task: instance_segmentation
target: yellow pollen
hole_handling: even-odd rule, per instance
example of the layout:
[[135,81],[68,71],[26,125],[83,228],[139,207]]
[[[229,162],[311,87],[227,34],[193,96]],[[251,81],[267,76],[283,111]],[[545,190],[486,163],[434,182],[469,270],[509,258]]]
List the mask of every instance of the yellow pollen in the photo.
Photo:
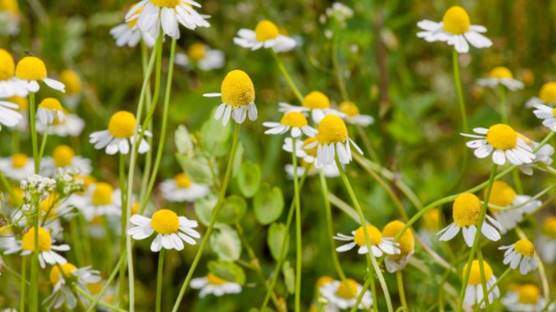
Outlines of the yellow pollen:
[[327,144],[342,142],[346,142],[348,138],[348,131],[345,122],[339,117],[335,115],[329,114],[322,119],[318,127],[317,139],[320,143]]
[[12,15],[19,16],[20,14],[19,6],[17,0],[0,0],[0,11],[3,11],[11,13]]
[[[53,266],[50,272],[49,277],[50,281],[52,285],[56,285],[60,280],[62,278],[66,279],[67,278],[71,277],[73,273],[77,270],[76,266],[70,263],[65,263],[65,264]],[[60,267],[62,268],[61,273],[60,271]]]
[[425,213],[422,220],[422,224],[425,229],[432,230],[437,230],[440,226],[440,219],[441,217],[440,210],[435,208],[430,210]]
[[255,98],[255,91],[253,83],[251,79],[248,74],[241,70],[232,70],[227,74],[222,82],[221,86],[221,90],[222,98],[223,102],[234,107],[238,107],[250,104],[254,102]]
[[24,80],[42,80],[47,78],[47,70],[45,65],[43,61],[37,57],[27,56],[20,60],[17,64],[15,73],[17,78]]
[[[408,228],[404,232],[401,236],[397,241],[399,244],[401,255],[402,256],[412,253],[414,250],[415,245],[415,241],[412,230]],[[390,222],[383,228],[382,235],[386,237],[395,237],[405,228],[405,223],[397,220]]]
[[189,46],[189,47],[187,51],[187,54],[190,59],[194,61],[199,61],[203,59],[206,55],[207,49],[205,44],[201,43],[194,43]]
[[175,8],[179,3],[180,5],[181,0],[150,0],[150,2],[156,6],[161,7],[171,8]]
[[111,204],[113,200],[113,187],[109,184],[104,182],[100,182],[95,184],[94,189],[91,196],[91,201],[94,206],[99,206]]
[[330,101],[328,97],[324,94],[322,92],[316,91],[312,91],[312,92],[306,95],[303,100],[302,105],[307,108],[314,109],[325,109],[330,107]]
[[[44,227],[38,227],[38,247],[40,252],[47,251],[51,251],[52,241],[50,233]],[[35,251],[35,227],[31,228],[23,235],[21,243],[22,245],[22,249],[28,251]]]
[[256,36],[256,40],[260,42],[261,42],[274,39],[279,36],[279,30],[277,26],[272,22],[268,20],[261,20],[257,25],[255,29]]
[[492,186],[491,195],[490,193],[489,203],[502,207],[505,207],[513,203],[517,195],[513,188],[506,183],[502,181],[494,181]]
[[284,114],[280,121],[281,124],[285,126],[301,128],[305,126],[307,126],[308,122],[307,119],[303,113],[295,111],[291,111]]
[[10,98],[9,97],[9,101],[18,105],[20,111],[26,111],[28,107],[28,102],[26,98],[22,97],[15,96]]
[[509,126],[505,124],[498,124],[491,126],[488,130],[486,137],[487,142],[495,148],[495,149],[506,150],[515,148],[517,144],[518,134],[515,130]]
[[74,71],[70,69],[65,69],[60,75],[60,80],[66,87],[66,94],[70,95],[74,95],[80,93],[82,85],[81,80],[78,74]]
[[452,213],[454,222],[460,227],[464,227],[477,224],[479,220],[480,216],[481,206],[481,202],[478,197],[471,193],[460,193],[456,198],[452,206]]
[[223,279],[211,273],[208,273],[207,275],[207,279],[209,283],[209,284],[214,285],[222,285],[226,283],[226,280]]
[[499,67],[496,67],[489,72],[489,77],[497,79],[512,78],[513,78],[512,72],[506,67],[502,66],[497,66]]
[[55,164],[56,167],[66,167],[72,164],[73,159],[75,155],[75,154],[74,150],[70,147],[66,145],[60,145],[55,148],[52,154],[53,160]]
[[470,19],[468,13],[462,7],[458,6],[451,6],[445,13],[442,20],[443,24],[444,30],[452,34],[459,35],[466,33],[470,27]]
[[179,173],[181,174],[177,174],[174,178],[176,184],[179,188],[183,188],[186,189],[190,187],[192,183],[189,177],[189,176],[184,173]]
[[552,216],[547,218],[546,218],[543,223],[543,233],[548,236],[552,238],[556,239],[556,217]]
[[352,299],[356,297],[357,296],[358,284],[355,280],[348,278],[340,282],[336,291],[336,295],[344,299]]
[[[481,284],[481,271],[480,264],[479,260],[473,260],[471,265],[471,269],[469,275],[468,284],[471,285],[476,285]],[[492,268],[490,266],[486,261],[483,261],[482,264],[484,273],[484,277],[485,283],[489,281],[492,278],[493,274]],[[463,270],[464,275],[467,270],[467,265],[466,263]]]
[[319,288],[328,284],[333,281],[333,278],[329,276],[321,276],[317,281],[316,286],[317,284],[317,288]]
[[17,153],[11,156],[11,163],[13,168],[20,169],[24,167],[28,162],[28,158],[26,155],[19,153]]
[[[366,224],[366,232],[371,245],[379,245],[382,240],[382,234],[377,228],[370,224]],[[365,234],[363,226],[360,226],[355,232],[354,237],[354,241],[357,245],[362,246],[366,246],[367,244],[366,243]]]
[[117,138],[128,138],[132,136],[135,131],[137,123],[135,116],[131,113],[126,111],[119,111],[112,115],[109,122],[108,129],[111,135]]
[[532,242],[526,239],[520,239],[514,244],[514,248],[516,252],[524,256],[530,257],[534,255],[535,249],[535,248]]
[[136,201],[132,204],[131,209],[131,214],[134,215],[138,213],[139,213],[140,203]]
[[522,304],[535,304],[539,301],[540,297],[540,290],[536,285],[530,284],[526,284],[519,286],[517,292],[518,292],[519,302]]
[[151,221],[151,226],[157,233],[162,234],[169,234],[177,232],[179,228],[179,221],[178,217],[176,213],[170,210],[166,209],[160,209],[153,214]]
[[540,91],[539,94],[539,98],[544,102],[548,104],[556,104],[556,82],[547,82],[542,86]]
[[7,51],[3,49],[0,49],[0,80],[6,80],[12,78],[14,75],[15,69],[15,65],[14,60],[11,54]]
[[353,102],[347,101],[345,101],[340,104],[340,111],[347,115],[347,116],[352,117],[358,116],[360,113],[358,108]]

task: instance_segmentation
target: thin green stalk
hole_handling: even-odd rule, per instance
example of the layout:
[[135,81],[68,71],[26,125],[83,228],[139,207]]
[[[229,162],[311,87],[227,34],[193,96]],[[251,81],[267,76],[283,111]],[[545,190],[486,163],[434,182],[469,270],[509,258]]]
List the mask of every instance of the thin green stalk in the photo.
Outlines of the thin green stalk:
[[202,239],[196,254],[185,279],[181,287],[177,298],[173,307],[172,312],[177,312],[179,308],[191,279],[197,267],[206,245],[213,231],[216,221],[218,215],[224,201],[230,180],[231,179],[233,166],[237,150],[241,125],[239,124],[235,124],[232,139],[232,144],[224,178],[217,202],[211,213],[211,217],[209,225]]
[[294,199],[296,215],[296,263],[295,286],[295,294],[294,292],[295,300],[295,311],[298,312],[301,310],[301,305],[300,301],[301,295],[301,286],[302,264],[302,242],[301,219],[301,212],[298,181],[297,168],[296,143],[296,139],[292,137],[292,143],[293,149],[291,154],[293,167],[294,193]]
[[40,163],[44,155],[45,150],[48,137],[48,127],[47,127],[42,137],[41,143],[39,151],[39,166],[40,168]]
[[[39,275],[38,270],[39,262],[38,258],[39,228],[40,217],[39,208],[39,199],[34,198],[32,202],[35,210],[34,225],[34,248],[32,256],[30,272],[30,279],[31,283],[30,290],[30,310],[35,312],[38,308],[39,294],[38,283]],[[36,128],[36,118],[35,116],[36,112],[35,93],[29,93],[29,125],[31,136],[34,165],[34,173],[38,175],[40,167],[40,158],[38,152],[38,140]]]
[[[352,308],[351,307],[350,312],[355,312],[359,310],[359,306],[364,295],[368,288],[371,287],[373,293],[376,293],[376,291],[374,283],[374,277],[370,273],[368,278],[366,278],[361,290],[358,295],[356,299],[356,301]],[[377,312],[378,311],[377,304],[377,298],[373,297],[372,305],[373,311]]]
[[77,263],[80,267],[84,265],[84,260],[83,258],[84,254],[83,249],[81,245],[81,240],[79,232],[79,226],[76,222],[76,218],[72,218],[70,221],[70,234],[72,242],[73,247],[72,250],[75,256]]
[[100,291],[92,300],[92,302],[87,309],[86,312],[91,312],[93,311],[103,295],[109,287],[112,282],[118,273],[121,262],[125,260],[124,259],[121,255],[120,257],[114,268]]
[[479,248],[477,252],[478,253],[479,265],[480,277],[481,285],[483,293],[483,298],[485,301],[487,306],[489,305],[488,292],[488,288],[486,282],[485,272],[484,265],[484,261],[481,249]]
[[[492,292],[501,282],[512,270],[511,267],[508,267],[497,279],[495,283],[488,288],[488,293]],[[487,297],[483,297],[483,299],[476,305],[481,306],[485,303],[485,299],[487,299]]]
[[156,312],[160,312],[161,310],[162,289],[163,275],[164,266],[165,250],[166,249],[162,248],[159,254],[158,261],[157,274],[156,295],[156,304],[155,309]]
[[273,52],[272,54],[278,66],[286,81],[288,85],[299,101],[301,103],[303,103],[303,96],[302,94],[295,84],[292,78],[289,74],[287,70],[282,62],[279,58],[276,53]]
[[[119,183],[121,191],[121,196],[122,210],[120,226],[120,256],[125,258],[126,252],[126,241],[127,223],[126,212],[127,208],[126,201],[126,186],[125,181],[126,163],[124,154],[119,154]],[[125,304],[125,291],[126,273],[126,262],[127,261],[123,260],[120,265],[118,281],[119,281],[118,294],[119,301],[119,306],[123,308]]]
[[345,83],[344,78],[341,72],[341,69],[339,64],[338,55],[339,54],[338,43],[339,39],[338,38],[338,32],[335,32],[335,34],[332,40],[332,49],[331,47],[332,61],[333,67],[336,75],[336,79],[341,93],[342,99],[345,101],[349,100],[347,90]]
[[400,270],[396,272],[396,277],[398,288],[399,295],[400,299],[400,302],[404,310],[404,311],[408,312],[411,310],[409,310],[406,297],[404,287],[402,272],[401,270]]
[[454,81],[459,107],[460,113],[460,117],[462,120],[462,128],[463,132],[468,132],[468,125],[466,111],[466,107],[463,92],[460,73],[459,56],[458,52],[454,49],[452,52],[452,57]]
[[[89,292],[84,290],[80,287],[75,284],[72,284],[74,291],[78,293],[84,297],[89,300],[95,300],[95,299]],[[107,303],[105,302],[99,301],[96,303],[107,308],[111,311],[126,312],[126,310],[120,308]]]
[[38,153],[38,140],[36,128],[36,109],[35,94],[30,92],[29,97],[29,121],[28,119],[30,129],[32,145],[32,150],[34,162],[34,173],[37,174],[39,173],[40,165],[40,161]]
[[22,257],[21,270],[20,292],[19,310],[20,312],[24,312],[25,310],[25,305],[26,293],[25,295],[26,289],[26,281],[27,261],[27,257]]

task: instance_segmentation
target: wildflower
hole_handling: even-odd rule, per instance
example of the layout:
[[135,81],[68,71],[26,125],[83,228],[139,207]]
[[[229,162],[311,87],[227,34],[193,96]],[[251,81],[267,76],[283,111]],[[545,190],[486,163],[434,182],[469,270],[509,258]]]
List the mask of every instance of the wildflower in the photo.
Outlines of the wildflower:
[[74,137],[80,136],[81,133],[84,128],[85,124],[82,118],[75,114],[68,114],[66,111],[65,116],[63,121],[57,121],[55,120],[53,124],[49,125],[45,125],[41,123],[37,123],[37,131],[40,133],[47,133],[50,135],[56,135],[61,137],[65,137],[69,136]]
[[166,209],[160,209],[153,214],[151,219],[138,214],[132,216],[130,220],[131,225],[127,232],[134,240],[141,240],[151,236],[155,231],[157,235],[151,244],[151,251],[158,252],[162,248],[180,250],[184,248],[183,241],[191,245],[196,245],[195,239],[200,238],[200,234],[195,229],[198,225],[197,221],[189,219],[183,216],[179,216],[173,211]]
[[100,280],[99,272],[94,270],[89,267],[78,268],[74,265],[70,263],[64,263],[66,264],[52,266],[49,276],[49,280],[53,287],[52,294],[45,299],[44,304],[50,309],[58,309],[64,305],[69,309],[74,309],[77,304],[77,298],[72,292],[71,285],[67,285],[75,282],[76,286],[79,287],[85,288],[90,284],[98,283]]
[[[336,251],[341,252],[345,252],[352,249],[357,246],[359,246],[358,250],[358,254],[364,254],[368,253],[368,245],[370,245],[372,253],[376,257],[380,257],[384,254],[391,255],[400,254],[399,243],[394,242],[393,238],[383,236],[381,232],[377,228],[370,224],[366,224],[366,235],[362,226],[352,232],[352,236],[339,233],[333,238],[340,241],[348,241],[349,243],[340,246],[336,248]],[[370,241],[367,244],[365,235]]]
[[97,182],[90,185],[84,195],[77,194],[67,199],[68,204],[73,205],[81,211],[87,220],[91,220],[98,216],[121,216],[121,207],[120,190],[115,190],[110,184],[103,182]]
[[212,273],[208,273],[205,277],[195,278],[191,280],[191,287],[194,289],[200,289],[199,296],[201,299],[207,295],[213,295],[219,297],[228,294],[235,294],[240,293],[242,289],[241,285],[234,282],[230,282],[224,279],[219,277]]
[[[488,301],[491,302],[500,296],[500,292],[498,286],[496,286],[497,280],[490,265],[485,261],[479,262],[479,260],[473,260],[469,272],[469,277],[466,284],[467,284],[464,297],[464,306],[471,307],[479,303],[481,308],[485,308],[484,294],[482,284],[486,284],[488,297]],[[468,264],[466,264],[463,269],[464,276],[468,269]],[[484,281],[481,277],[481,264],[482,264],[484,275]]]
[[255,30],[247,29],[240,29],[234,39],[234,43],[242,47],[251,49],[252,50],[257,50],[261,48],[269,49],[269,48],[278,53],[283,52],[288,52],[296,47],[296,41],[292,38],[281,34],[277,26],[272,21],[266,20],[262,20],[256,25]]
[[524,284],[520,285],[517,285],[511,290],[502,298],[502,302],[506,309],[511,312],[532,312],[541,311],[545,305],[545,299],[541,295],[539,287],[533,284]]
[[[320,292],[323,298],[330,304],[340,309],[345,309],[352,308],[357,303],[357,299],[363,288],[361,285],[351,278],[347,278],[341,281],[333,280],[320,287]],[[363,295],[358,307],[360,309],[369,309],[372,305],[372,298],[370,293],[367,289]]]
[[40,88],[39,81],[43,82],[49,87],[57,91],[65,92],[65,85],[61,82],[48,77],[45,63],[40,58],[32,56],[26,56],[18,62],[15,71],[15,75],[20,81],[25,89],[29,92],[38,92]]
[[3,49],[0,49],[0,98],[5,98],[15,96],[25,97],[27,95],[27,91],[24,87],[15,76],[15,63],[12,55],[7,51]]
[[44,98],[39,105],[37,111],[37,119],[40,123],[44,125],[48,125],[53,124],[57,122],[65,122],[65,113],[63,108],[61,104],[57,99],[53,98]]
[[533,112],[536,117],[541,120],[543,125],[548,128],[552,131],[556,131],[556,109],[550,106],[544,104],[538,103],[534,103],[536,104],[533,104],[534,109]]
[[284,113],[280,121],[281,122],[264,122],[263,126],[270,129],[265,131],[265,134],[270,134],[270,135],[287,133],[289,131],[292,138],[297,138],[304,134],[310,137],[316,135],[316,130],[309,125],[307,119],[303,113],[298,111],[290,111]]
[[529,164],[524,164],[519,167],[520,171],[525,174],[531,176],[533,173],[533,167],[537,164],[544,164],[549,167],[553,161],[554,148],[550,144],[546,144],[542,146],[536,142],[532,141],[529,143],[533,150],[536,150],[534,162]]
[[141,31],[137,24],[138,20],[138,16],[135,16],[135,18],[126,19],[124,22],[114,27],[110,31],[110,33],[115,40],[118,47],[128,46],[129,47],[135,47],[142,39],[148,47],[152,47],[154,45],[156,38]]
[[60,75],[60,80],[66,87],[66,93],[64,97],[64,101],[67,106],[71,108],[75,108],[79,101],[82,88],[82,82],[80,77],[76,71],[69,69],[65,69],[67,70],[62,71]]
[[[465,243],[470,247],[473,245],[478,226],[479,226],[481,214],[481,202],[478,197],[471,193],[461,193],[456,198],[452,206],[452,212],[453,222],[449,225],[437,233],[440,241],[448,241],[454,238],[461,230],[462,232]],[[487,214],[480,230],[483,235],[488,239],[492,241],[498,241],[501,237],[499,231],[501,231],[502,227],[498,221]]]
[[474,139],[466,143],[469,148],[474,149],[474,155],[479,158],[486,158],[492,154],[492,159],[495,164],[500,165],[504,165],[507,161],[514,165],[519,165],[532,163],[535,157],[530,146],[526,142],[523,136],[506,124],[496,124],[488,128],[473,128],[474,134],[463,134],[461,135]]
[[[385,262],[386,268],[388,272],[393,273],[402,270],[407,264],[410,258],[413,254],[415,249],[415,240],[413,233],[411,229],[406,229],[401,236],[396,242],[399,245],[400,253],[395,255],[389,255],[385,258]],[[394,239],[405,227],[405,223],[396,220],[388,223],[384,228],[382,232],[382,236]]]
[[530,99],[526,102],[526,107],[535,107],[540,104],[543,105],[556,105],[556,82],[551,81],[544,84],[540,89],[538,97],[534,97]]
[[422,31],[418,32],[417,36],[428,42],[446,42],[448,45],[453,46],[458,53],[467,53],[469,50],[469,44],[477,48],[486,48],[492,46],[492,41],[487,38],[483,35],[487,30],[484,26],[471,24],[469,16],[465,9],[459,6],[451,6],[445,13],[441,22],[436,22],[428,20],[422,20],[416,24]]
[[0,34],[15,35],[19,32],[19,25],[21,18],[21,14],[17,0],[0,0]]
[[225,77],[221,84],[221,93],[208,93],[203,95],[206,97],[221,97],[222,102],[215,111],[215,120],[222,120],[223,125],[227,125],[231,116],[235,122],[239,124],[243,123],[247,117],[252,121],[257,120],[257,109],[255,103],[255,91],[253,83],[248,74],[240,70],[231,70]]
[[[92,143],[96,149],[101,149],[105,148],[106,154],[113,155],[117,153],[126,154],[130,153],[130,146],[133,146],[138,137],[137,130],[140,130],[135,117],[132,113],[125,111],[119,111],[112,115],[109,122],[107,130],[99,131],[95,132],[90,135],[90,143]],[[143,137],[138,148],[138,153],[145,153],[151,148]],[[150,131],[144,131],[144,136],[151,136]]]
[[484,78],[478,80],[478,84],[486,87],[495,88],[499,86],[503,86],[507,88],[512,91],[518,90],[523,88],[524,84],[520,81],[514,78],[512,73],[507,67],[499,66],[493,69],[488,73],[488,77]]
[[[38,227],[38,241],[37,245],[38,249],[39,262],[41,267],[45,268],[47,263],[51,265],[62,264],[67,263],[66,259],[57,252],[62,251],[69,251],[70,249],[69,245],[64,244],[60,245],[54,245],[55,242],[49,231],[43,227]],[[19,252],[23,256],[31,255],[35,250],[35,229],[33,226],[23,234],[21,241],[17,243],[17,245],[5,251],[6,254],[11,254]]]
[[489,204],[497,206],[496,208],[490,207],[496,220],[501,224],[503,229],[501,232],[504,233],[512,229],[523,220],[525,214],[531,214],[538,208],[541,206],[542,202],[534,199],[530,196],[524,195],[517,195],[514,189],[505,182],[497,180],[493,182],[492,188],[490,193]]
[[5,101],[0,100],[0,129],[2,124],[3,125],[11,128],[17,125],[21,122],[23,118],[22,114],[18,110],[19,106],[11,102]]
[[205,20],[209,17],[199,14],[193,7],[201,8],[200,4],[192,0],[141,0],[130,9],[126,15],[125,20],[127,24],[137,19],[137,25],[151,41],[155,41],[159,34],[160,29],[162,29],[163,35],[167,35],[174,39],[179,39],[180,35],[179,24],[193,31],[198,27],[208,27],[211,25]]
[[6,176],[11,179],[19,181],[24,179],[33,174],[34,168],[33,160],[28,157],[27,155],[19,153],[15,153],[11,157],[1,158],[0,161],[0,171]]
[[325,12],[327,17],[337,20],[340,24],[344,24],[347,20],[353,17],[354,13],[352,9],[344,4],[339,2],[334,2],[331,7],[327,8]]
[[342,115],[341,113],[331,108],[330,100],[325,94],[319,91],[312,91],[304,97],[302,102],[302,106],[297,106],[291,105],[287,103],[279,103],[279,111],[282,112],[296,111],[303,112],[310,112],[313,122],[318,123],[328,114]]
[[[299,175],[304,175],[306,170],[310,170],[306,174],[311,175],[317,174],[320,170],[327,178],[334,178],[340,175],[339,171],[335,163],[330,164],[316,169],[314,165],[316,159],[317,151],[317,146],[313,143],[317,142],[316,137],[309,137],[303,141],[301,140],[296,140],[296,156],[301,159],[301,164],[297,168]],[[286,137],[281,148],[285,151],[291,153],[293,152],[293,141],[291,137]],[[293,165],[288,164],[284,167],[288,176],[293,177]]]
[[539,248],[539,253],[545,262],[549,263],[553,263],[556,259],[556,217],[550,216],[543,220],[541,232],[537,239],[537,245]]
[[344,118],[348,123],[365,127],[373,123],[374,121],[373,117],[369,115],[360,114],[359,109],[353,102],[349,101],[345,101],[340,104],[339,108],[340,112],[344,114]]
[[183,67],[188,67],[193,64],[203,71],[208,71],[221,68],[225,65],[225,57],[223,52],[215,49],[210,49],[206,44],[197,42],[190,45],[186,53],[176,53],[175,63]]
[[503,263],[510,266],[514,271],[519,265],[519,270],[522,275],[524,275],[537,268],[538,264],[535,258],[535,248],[533,243],[527,239],[521,239],[511,245],[506,246],[502,246],[498,249],[505,250]]
[[184,173],[181,173],[176,175],[173,179],[169,179],[162,182],[160,186],[160,189],[164,198],[165,199],[172,202],[193,202],[196,200],[205,196],[209,193],[209,189],[207,185],[195,183],[190,179],[188,175]]
[[41,164],[42,170],[48,175],[52,175],[58,170],[71,170],[79,173],[87,175],[91,173],[92,169],[90,160],[80,156],[76,156],[74,150],[70,147],[66,145],[59,145],[53,150],[51,158],[46,158],[42,160]]

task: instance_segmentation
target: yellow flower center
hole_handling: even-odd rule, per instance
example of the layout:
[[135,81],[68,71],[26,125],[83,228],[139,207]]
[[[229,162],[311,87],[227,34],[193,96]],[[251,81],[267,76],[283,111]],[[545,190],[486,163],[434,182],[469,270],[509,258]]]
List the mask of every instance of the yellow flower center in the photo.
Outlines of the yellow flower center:
[[256,40],[261,42],[274,39],[279,36],[279,30],[277,26],[272,22],[268,20],[261,20],[257,25],[255,29],[256,36]]
[[91,197],[92,204],[95,206],[99,206],[111,204],[113,200],[113,187],[109,184],[104,182],[100,182],[95,184]]
[[489,203],[493,204],[498,206],[505,207],[513,203],[517,195],[513,188],[506,183],[502,181],[494,181],[492,185],[491,194],[490,193]]
[[59,111],[63,111],[64,110],[59,100],[58,100],[54,98],[45,98],[44,101],[43,99],[39,105],[39,108],[47,110]]
[[454,222],[460,227],[464,227],[477,224],[480,217],[481,203],[478,197],[471,193],[462,193],[457,196],[452,206],[452,213]]
[[222,98],[223,102],[234,107],[239,107],[244,105],[248,105],[254,102],[255,98],[255,91],[253,83],[251,79],[248,74],[243,71],[239,70],[232,70],[227,74],[222,82],[221,86],[221,90]]
[[11,156],[11,163],[13,168],[20,169],[24,167],[28,162],[28,157],[24,154],[18,153]]
[[348,278],[340,282],[336,291],[336,295],[342,298],[347,299],[352,299],[356,297],[357,296],[358,284],[355,280]]
[[452,34],[459,35],[466,33],[470,27],[470,19],[468,13],[462,7],[458,6],[451,6],[445,13],[443,17],[443,24],[444,30]]
[[91,294],[95,295],[99,293],[103,289],[104,285],[102,281],[95,283],[90,283],[86,285],[87,288]]
[[[404,232],[401,236],[397,241],[399,245],[401,253],[400,256],[409,254],[414,251],[415,245],[415,241],[412,230],[408,228]],[[390,222],[383,228],[382,235],[386,237],[395,237],[405,228],[405,223],[397,220]]]
[[307,147],[317,141],[317,138],[315,137],[310,137],[304,140],[303,148],[306,154],[307,154],[314,157],[316,156],[318,148],[316,144],[314,146],[310,147]]
[[314,109],[322,109],[329,108],[330,106],[330,101],[328,97],[324,94],[321,92],[317,91],[313,91],[305,96],[303,100],[302,105],[307,108]]
[[71,95],[78,94],[81,90],[82,85],[81,84],[81,80],[79,76],[75,71],[68,69],[63,71],[60,75],[60,80],[66,87],[66,94]]
[[53,160],[55,164],[56,167],[66,167],[72,164],[72,161],[75,155],[74,150],[70,147],[66,145],[60,145],[55,148],[52,154]]
[[317,281],[316,286],[317,284],[317,288],[319,288],[328,284],[333,281],[333,278],[329,276],[321,276]]
[[[52,241],[50,233],[44,228],[39,226],[38,231],[38,245],[39,251],[47,251],[51,250]],[[35,229],[36,228],[32,227],[23,235],[21,243],[22,245],[22,249],[28,251],[35,251]]]
[[0,49],[0,80],[6,80],[12,78],[14,75],[15,68],[15,64],[12,55],[7,51],[3,49]]
[[340,117],[331,114],[324,117],[319,124],[318,129],[317,139],[320,143],[327,144],[335,143],[340,142],[345,142],[348,138],[348,131],[345,123]]
[[515,130],[509,126],[505,124],[498,124],[491,126],[488,130],[486,137],[487,142],[491,145],[496,149],[504,150],[511,149],[515,148],[517,144],[518,134]]
[[284,114],[280,121],[281,124],[285,126],[301,128],[302,127],[307,126],[308,123],[307,119],[303,113],[295,111],[291,111]]
[[540,292],[539,288],[535,285],[531,284],[525,284],[521,286],[520,286],[517,291],[518,292],[519,302],[523,304],[535,304],[539,301],[540,297]]
[[502,66],[497,66],[499,67],[496,67],[490,71],[489,76],[492,78],[498,79],[509,78],[513,78],[512,72],[506,67]]
[[211,273],[208,273],[207,275],[207,279],[209,283],[209,284],[214,285],[222,285],[226,283],[226,280],[223,279]]
[[45,213],[46,213],[48,218],[53,217],[55,217],[56,213],[54,206],[58,200],[60,196],[56,193],[51,193],[53,194],[49,194],[46,198],[41,201],[39,205],[39,209]]
[[201,43],[194,43],[189,46],[187,53],[188,57],[194,61],[199,61],[203,59],[206,55],[207,49],[205,44]]
[[26,111],[28,107],[28,102],[26,98],[22,97],[15,96],[10,98],[9,97],[9,101],[18,105],[20,111]]
[[[77,270],[76,266],[70,263],[65,263],[65,264],[53,266],[51,270],[49,275],[50,281],[52,285],[56,285],[60,280],[61,278],[65,278],[64,279],[69,277]],[[60,267],[62,268],[60,271]]]
[[549,217],[545,219],[543,223],[543,233],[548,236],[552,238],[556,239],[556,217]]
[[[382,235],[381,233],[377,228],[370,224],[366,224],[366,232],[371,245],[379,245],[382,239]],[[357,245],[362,246],[367,246],[366,241],[365,234],[363,226],[360,226],[355,232],[354,237],[354,241]]]
[[179,4],[180,4],[181,0],[150,0],[150,2],[154,5],[159,7],[174,8]]
[[160,209],[153,214],[151,221],[151,226],[157,233],[162,234],[169,234],[177,232],[179,228],[179,221],[178,217],[176,213],[170,210],[166,209]]
[[140,205],[140,203],[136,201],[132,204],[131,209],[131,214],[133,215],[139,213]]
[[425,229],[432,230],[436,230],[439,228],[440,224],[440,216],[441,218],[440,210],[435,208],[428,211],[423,215],[422,224]]
[[514,244],[514,248],[516,252],[524,256],[530,257],[534,255],[535,250],[534,246],[532,242],[526,239],[520,239]]
[[132,136],[136,128],[137,122],[135,117],[132,113],[125,111],[120,111],[114,114],[113,114],[109,121],[108,130],[110,134],[117,138],[128,138]]
[[539,94],[539,98],[544,102],[550,104],[556,104],[556,82],[547,82],[542,86],[540,91]]
[[[481,271],[480,264],[479,260],[473,260],[471,266],[471,271],[470,269],[468,284],[471,285],[476,285],[481,284]],[[490,280],[493,274],[492,268],[490,266],[485,260],[481,263],[483,264],[484,278],[485,283]],[[466,263],[463,270],[464,275],[467,270],[467,265]]]
[[345,101],[340,104],[340,111],[347,115],[347,116],[352,117],[358,116],[360,113],[358,108],[353,102],[347,101]]
[[47,70],[45,65],[43,61],[37,57],[27,56],[20,60],[17,64],[15,73],[17,78],[24,80],[42,80],[47,78]]
[[17,16],[19,16],[20,13],[18,4],[17,0],[0,0],[0,11],[5,11]]
[[191,180],[190,180],[189,176],[184,173],[179,173],[181,174],[177,174],[174,179],[176,184],[179,188],[183,188],[185,189],[189,188],[192,184]]

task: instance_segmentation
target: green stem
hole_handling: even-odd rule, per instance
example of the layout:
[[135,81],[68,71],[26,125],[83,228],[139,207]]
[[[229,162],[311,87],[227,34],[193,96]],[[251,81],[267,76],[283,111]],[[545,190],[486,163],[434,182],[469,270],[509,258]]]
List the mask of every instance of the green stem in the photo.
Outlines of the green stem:
[[162,248],[159,254],[158,261],[157,275],[156,294],[156,307],[155,305],[156,312],[160,312],[161,310],[162,287],[163,277],[163,271],[165,254],[165,250],[166,249]]
[[501,119],[503,123],[508,124],[509,107],[506,105],[508,105],[507,101],[506,90],[504,86],[499,86],[499,101],[500,109]]
[[[89,292],[84,290],[75,284],[73,284],[73,287],[74,291],[80,294],[89,300],[95,300],[95,299]],[[107,308],[111,310],[112,311],[126,312],[126,310],[120,308],[104,302],[100,301],[96,303]]]
[[112,282],[115,278],[118,272],[120,265],[124,260],[124,259],[121,255],[120,257],[114,268],[111,273],[108,279],[107,279],[99,293],[92,299],[91,298],[92,302],[87,309],[86,312],[92,312],[93,310],[99,302],[104,293],[106,292]]
[[338,56],[339,52],[338,45],[338,32],[335,32],[335,34],[332,40],[332,48],[331,50],[333,67],[335,72],[338,85],[339,88],[341,93],[342,99],[345,101],[349,100],[347,90],[343,76],[341,72],[341,69],[339,63]]
[[296,139],[292,137],[292,142],[293,150],[291,154],[293,167],[294,193],[294,198],[296,217],[296,263],[295,286],[295,294],[294,292],[295,300],[295,311],[298,312],[300,311],[301,303],[301,286],[302,264],[302,245],[301,216],[301,207],[300,203],[297,166],[296,145]]
[[19,310],[20,312],[24,312],[25,310],[25,300],[26,296],[25,295],[26,285],[26,281],[27,261],[27,257],[22,257],[21,270],[20,292]]
[[34,162],[34,173],[37,174],[39,173],[40,165],[40,161],[38,153],[38,140],[36,128],[36,116],[35,118],[36,110],[35,93],[29,93],[29,124],[31,136],[32,146],[32,150]]
[[485,275],[484,262],[483,255],[481,249],[479,248],[477,252],[478,254],[479,264],[480,278],[483,294],[483,298],[485,301],[487,306],[489,305],[488,292],[488,288],[486,284],[486,279]]
[[70,233],[73,246],[72,250],[75,256],[76,261],[78,266],[83,266],[84,264],[84,260],[83,258],[84,254],[83,249],[80,243],[80,237],[78,230],[79,230],[76,218],[72,218],[70,221]]
[[292,78],[289,74],[284,65],[277,55],[277,54],[273,52],[272,54],[278,66],[286,81],[288,85],[299,101],[301,103],[303,103],[303,96],[302,94],[295,84]]
[[405,293],[403,279],[402,272],[401,270],[396,272],[396,277],[398,288],[399,295],[400,299],[400,302],[404,310],[404,311],[409,312],[409,310]]
[[[126,196],[125,173],[126,169],[125,158],[125,154],[119,154],[119,183],[121,191],[121,200],[122,210],[120,228],[120,256],[125,258],[126,252],[126,241],[127,223],[126,212],[127,208],[126,201]],[[125,305],[125,286],[126,278],[125,274],[126,270],[126,262],[125,260],[120,263],[119,276],[118,278],[119,282],[119,294],[118,298],[119,306],[123,308]]]
[[452,52],[452,58],[453,68],[454,82],[456,90],[459,106],[460,113],[460,117],[462,120],[462,128],[463,132],[468,132],[468,125],[466,111],[466,107],[463,92],[460,73],[459,56],[458,52],[454,49]]
[[48,137],[48,126],[47,126],[44,133],[42,137],[41,143],[39,151],[39,166],[40,168],[40,163],[44,155],[45,150]]

